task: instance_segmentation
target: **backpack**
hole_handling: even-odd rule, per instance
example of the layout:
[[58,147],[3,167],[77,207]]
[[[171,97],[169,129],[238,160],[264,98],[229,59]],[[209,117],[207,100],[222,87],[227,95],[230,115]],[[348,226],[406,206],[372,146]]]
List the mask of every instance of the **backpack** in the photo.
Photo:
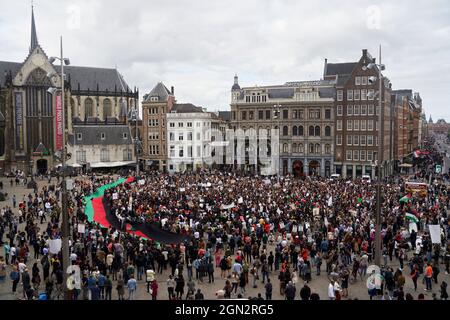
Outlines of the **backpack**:
[[16,271],[11,271],[10,275],[10,279],[14,281],[19,279],[19,273]]

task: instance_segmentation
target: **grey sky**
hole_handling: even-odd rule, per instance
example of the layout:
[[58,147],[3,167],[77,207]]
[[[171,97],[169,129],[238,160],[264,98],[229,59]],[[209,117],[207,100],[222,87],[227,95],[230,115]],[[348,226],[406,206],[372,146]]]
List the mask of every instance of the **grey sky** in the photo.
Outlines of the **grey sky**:
[[[130,86],[138,86],[142,97],[160,80],[170,88],[173,84],[178,102],[190,102],[214,110],[228,110],[234,73],[238,73],[241,86],[279,84],[289,81],[318,79],[322,77],[324,57],[331,62],[357,61],[366,47],[373,56],[378,56],[378,44],[383,44],[383,61],[386,65],[386,75],[391,79],[394,89],[412,89],[421,93],[427,117],[450,119],[450,110],[448,103],[450,96],[450,2],[445,0],[397,1],[269,0],[189,0],[142,1],[96,0],[35,0],[35,15],[39,42],[48,55],[57,55],[59,47],[59,35],[63,34],[65,55],[70,58],[73,65],[112,67],[116,65]],[[0,0],[0,60],[23,61],[28,53],[30,33],[30,0],[10,1]]]

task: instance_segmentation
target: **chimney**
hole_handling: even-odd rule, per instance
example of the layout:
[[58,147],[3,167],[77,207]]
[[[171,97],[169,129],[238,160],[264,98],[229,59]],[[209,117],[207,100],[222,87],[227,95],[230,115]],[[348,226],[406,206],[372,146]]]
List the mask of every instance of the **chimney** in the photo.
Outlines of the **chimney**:
[[367,52],[368,50],[367,49],[363,49],[362,52],[363,56],[367,56]]
[[323,77],[325,78],[327,74],[327,58],[325,58],[324,65],[324,73]]
[[174,86],[171,86],[171,95],[174,95]]

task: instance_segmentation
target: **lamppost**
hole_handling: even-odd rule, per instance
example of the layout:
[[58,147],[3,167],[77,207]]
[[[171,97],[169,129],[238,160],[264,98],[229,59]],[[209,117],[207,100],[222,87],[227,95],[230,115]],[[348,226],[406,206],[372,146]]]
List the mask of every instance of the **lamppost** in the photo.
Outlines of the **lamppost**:
[[[383,139],[382,131],[383,127],[382,114],[382,100],[384,96],[382,92],[384,79],[382,73],[383,69],[384,71],[386,66],[381,63],[381,46],[380,44],[379,53],[379,64],[372,62],[367,65],[367,67],[363,67],[364,70],[378,68],[378,78],[374,76],[369,77],[369,83],[373,84],[378,80],[379,82],[378,100],[379,104],[379,115],[378,122],[379,120],[378,131],[378,156],[376,161],[377,173],[376,198],[375,232],[375,243],[374,264],[381,267],[381,206],[382,176],[381,172],[382,166],[382,156],[383,152],[382,145],[382,137]],[[370,99],[375,97],[375,93],[373,96],[369,96]]]
[[132,109],[130,113],[130,120],[135,122],[135,143],[136,163],[136,177],[139,177],[140,172],[139,161],[139,146],[138,127],[138,117],[139,113],[137,107],[136,107]]
[[[281,114],[280,109],[282,106],[278,101],[273,107],[273,118],[277,120],[278,132],[278,140],[280,136],[280,122]],[[279,180],[280,172],[280,163],[278,163],[278,167],[277,174]],[[282,145],[280,146],[279,144],[278,156],[279,162],[280,160],[280,147],[282,151]],[[281,164],[282,166],[282,163]]]
[[[62,110],[61,114],[62,118],[62,145],[61,154],[62,176],[62,227],[62,244],[63,266],[63,284],[64,292],[67,292],[66,287],[67,277],[67,269],[70,265],[69,258],[69,238],[70,230],[69,232],[68,207],[67,209],[68,200],[66,180],[66,157],[65,124],[65,94],[64,81],[65,83],[64,65],[69,65],[71,60],[63,57],[63,41],[61,35],[60,40],[60,57],[50,57],[49,60],[51,64],[57,60],[60,61],[61,70],[59,75],[61,80],[61,100]],[[48,88],[48,93],[54,94],[59,90],[56,88]],[[46,76],[50,78],[58,77],[58,73],[50,73]]]

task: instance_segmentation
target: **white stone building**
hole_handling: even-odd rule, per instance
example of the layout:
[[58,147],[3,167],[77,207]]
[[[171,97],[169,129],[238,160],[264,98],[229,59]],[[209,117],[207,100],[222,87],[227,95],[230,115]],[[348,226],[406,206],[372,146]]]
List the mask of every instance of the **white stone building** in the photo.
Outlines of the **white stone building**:
[[201,108],[188,103],[189,104],[174,104],[170,113],[168,113],[166,121],[167,127],[168,172],[172,173],[177,172],[192,171],[210,164],[211,156],[211,132],[212,114],[205,111]]

